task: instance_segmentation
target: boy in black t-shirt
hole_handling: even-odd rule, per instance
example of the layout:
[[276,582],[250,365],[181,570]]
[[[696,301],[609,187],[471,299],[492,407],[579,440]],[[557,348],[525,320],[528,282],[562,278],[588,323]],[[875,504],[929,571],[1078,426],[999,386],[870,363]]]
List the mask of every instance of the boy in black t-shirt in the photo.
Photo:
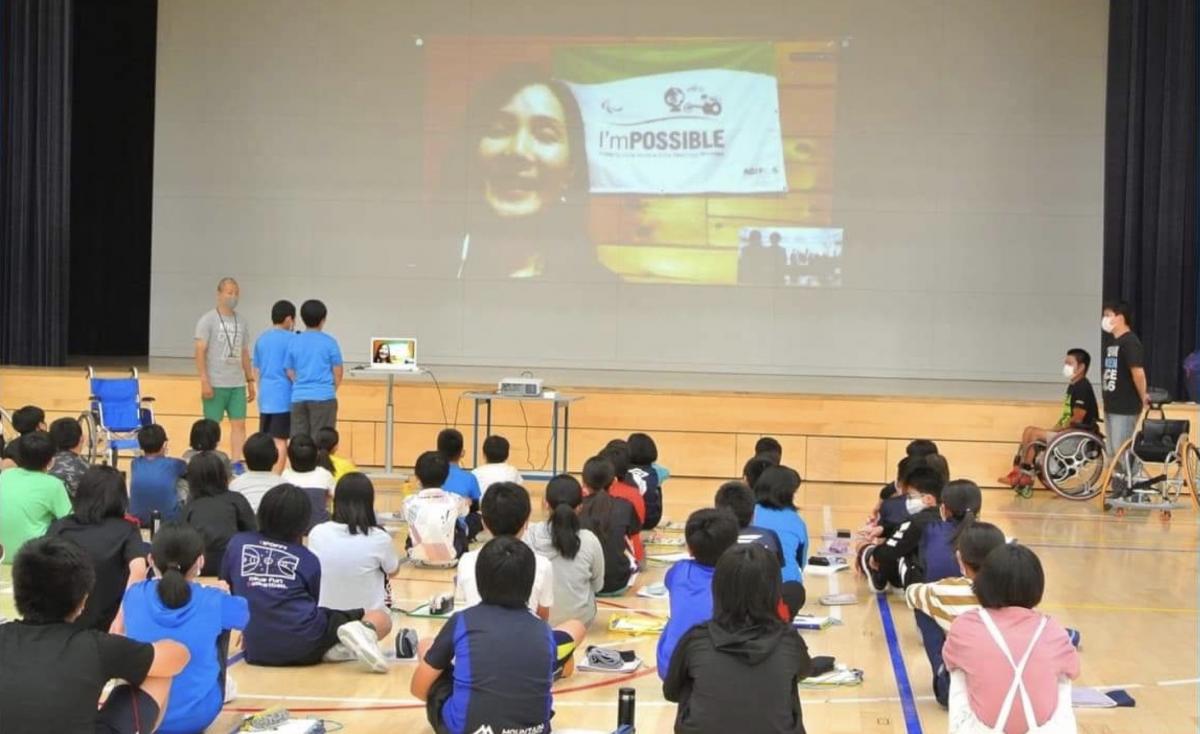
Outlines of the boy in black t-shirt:
[[480,552],[476,566],[477,584],[482,603],[456,613],[448,620],[430,645],[421,644],[419,665],[411,680],[411,694],[425,702],[428,721],[437,733],[487,731],[492,732],[517,731],[529,734],[548,733],[553,712],[551,688],[559,641],[547,623],[528,611],[527,605],[537,571],[533,551],[520,539],[503,535],[488,542]]
[[[14,597],[22,620],[0,625],[0,721],[4,734],[130,734],[157,730],[174,675],[179,674],[190,660],[186,647],[170,640],[147,644],[72,624],[81,613],[95,578],[90,559],[78,545],[60,538],[46,537],[27,542],[18,554],[13,569]],[[115,688],[97,711],[102,689],[112,678],[128,682]]]
[[1099,413],[1093,388],[1087,376],[1091,360],[1090,354],[1082,348],[1074,348],[1067,351],[1062,369],[1064,377],[1069,381],[1064,398],[1060,418],[1053,428],[1047,429],[1031,426],[1024,429],[1019,450],[1014,456],[1012,470],[997,481],[1011,487],[1032,486],[1035,470],[1033,463],[1033,443],[1040,442],[1047,444],[1060,432],[1070,429],[1097,431],[1099,420]]
[[938,471],[923,464],[911,470],[905,480],[910,498],[919,503],[922,508],[912,513],[909,519],[901,523],[890,535],[878,538],[858,551],[858,566],[866,571],[873,591],[884,592],[889,584],[897,589],[906,586],[910,570],[916,566],[923,532],[926,527],[942,520],[938,507],[946,480]]
[[1110,458],[1114,457],[1122,445],[1133,436],[1139,415],[1148,404],[1147,380],[1144,365],[1144,349],[1139,339],[1131,330],[1129,305],[1123,302],[1111,302],[1104,306],[1102,322],[1103,340],[1102,380],[1101,385]]
[[19,454],[22,437],[29,433],[46,430],[45,414],[42,408],[32,405],[26,405],[14,411],[11,417],[12,427],[18,433],[18,437],[3,446],[2,459],[0,467],[6,469],[16,467],[19,463]]

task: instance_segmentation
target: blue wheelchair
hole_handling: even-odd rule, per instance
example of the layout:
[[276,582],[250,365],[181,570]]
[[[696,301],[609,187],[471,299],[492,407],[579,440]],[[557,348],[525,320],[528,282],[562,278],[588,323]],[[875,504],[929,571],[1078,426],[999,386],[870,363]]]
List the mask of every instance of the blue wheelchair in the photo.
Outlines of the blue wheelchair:
[[136,434],[140,429],[155,422],[152,407],[154,398],[141,395],[137,368],[131,367],[129,377],[97,377],[94,369],[90,365],[87,369],[90,391],[88,411],[81,414],[79,419],[84,435],[85,458],[91,463],[102,461],[116,467],[122,451],[133,457],[141,453]]

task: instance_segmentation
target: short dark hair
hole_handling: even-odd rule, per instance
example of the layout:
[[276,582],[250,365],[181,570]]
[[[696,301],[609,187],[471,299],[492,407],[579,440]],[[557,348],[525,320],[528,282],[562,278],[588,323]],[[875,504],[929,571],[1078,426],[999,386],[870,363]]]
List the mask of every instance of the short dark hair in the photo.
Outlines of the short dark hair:
[[937,473],[941,477],[943,484],[947,483],[950,479],[950,470],[947,458],[940,454],[928,454],[918,460],[912,467],[913,470],[922,467],[929,469]]
[[765,456],[774,458],[775,463],[781,462],[782,458],[782,446],[778,440],[769,436],[763,436],[756,441],[754,450],[756,456]]
[[71,451],[79,445],[83,437],[82,427],[76,418],[66,417],[61,417],[52,422],[49,428],[49,433],[56,451]]
[[585,461],[581,473],[583,484],[590,490],[595,491],[606,490],[613,484],[616,474],[612,462],[603,455],[592,457]]
[[289,461],[293,470],[297,472],[311,472],[317,468],[318,449],[312,437],[307,434],[295,434],[289,441],[287,452]]
[[498,435],[491,435],[486,438],[482,445],[482,449],[484,456],[488,463],[502,463],[508,460],[510,453],[510,446],[509,442],[505,437]]
[[964,565],[978,572],[988,554],[995,548],[1005,543],[1004,533],[995,525],[985,522],[974,522],[957,535],[955,547],[959,554]]
[[775,556],[759,543],[732,546],[722,554],[716,564],[712,582],[713,622],[726,630],[734,631],[755,627],[778,627],[786,624],[778,616],[778,603],[781,597],[781,578],[779,562]]
[[326,320],[327,316],[327,310],[325,305],[321,300],[311,299],[303,302],[300,309],[301,319],[307,328],[315,328],[320,326],[322,322]]
[[334,491],[332,521],[347,525],[350,534],[369,535],[372,528],[380,527],[374,508],[375,491],[371,480],[362,472],[350,472],[339,478]]
[[452,463],[459,460],[462,457],[464,448],[464,441],[462,433],[456,429],[452,428],[446,428],[439,432],[436,443],[437,451],[443,455],[448,461]]
[[484,524],[494,536],[515,535],[520,532],[529,519],[531,512],[531,505],[529,495],[526,489],[520,485],[512,482],[499,482],[491,485],[480,503],[480,510]]
[[312,510],[312,505],[305,491],[291,483],[282,483],[268,490],[261,500],[257,513],[257,520],[260,532],[264,537],[278,542],[295,543],[300,541],[309,527]]
[[627,440],[629,451],[629,462],[635,466],[648,466],[658,461],[658,449],[652,437],[645,433],[637,432],[630,434]]
[[20,436],[20,450],[17,456],[17,463],[20,468],[31,471],[44,471],[51,463],[56,452],[54,445],[48,433],[44,431],[33,431]]
[[727,549],[737,543],[739,528],[737,518],[728,510],[707,508],[694,511],[688,518],[685,527],[685,538],[689,552],[697,562],[710,567],[715,566],[722,553]]
[[11,416],[11,421],[13,428],[18,434],[23,435],[36,431],[45,421],[45,413],[43,409],[34,405],[26,405],[14,411]]
[[714,498],[715,508],[728,510],[736,517],[741,528],[745,528],[752,523],[755,507],[755,500],[754,493],[746,483],[739,481],[729,481],[721,485]]
[[1090,367],[1091,359],[1090,353],[1084,349],[1076,347],[1068,350],[1066,354],[1076,360],[1076,362],[1084,367],[1085,374]]
[[[482,547],[476,562],[476,579],[479,595],[484,603],[514,609],[526,609],[532,591],[536,573],[536,561],[532,550],[520,539],[509,536],[497,536]],[[494,484],[488,495],[496,488]]]
[[1043,568],[1036,554],[1028,548],[1017,543],[1005,543],[991,550],[985,558],[973,583],[974,592],[983,608],[1021,607],[1032,609],[1041,604],[1045,582]]
[[223,459],[213,451],[201,451],[191,456],[186,469],[186,478],[191,499],[216,496],[228,491],[229,477]]
[[743,469],[743,475],[748,486],[754,488],[764,471],[768,468],[774,466],[778,463],[765,456],[760,455],[756,455],[745,462]]
[[614,470],[614,475],[617,481],[622,481],[627,473],[630,465],[630,453],[627,443],[623,440],[613,440],[603,449],[598,454],[607,459],[612,463]]
[[768,467],[762,474],[754,486],[755,497],[758,504],[771,509],[795,509],[794,496],[801,483],[801,479],[797,471],[789,467],[781,465]]
[[271,320],[273,325],[281,325],[288,317],[295,319],[296,315],[296,307],[291,301],[285,300],[279,300],[274,303],[271,310]]
[[439,488],[443,486],[449,475],[449,463],[445,456],[436,451],[425,451],[417,459],[414,466],[414,472],[423,488]]
[[938,447],[934,441],[927,439],[916,439],[909,442],[906,448],[906,456],[915,457],[925,456],[938,453]]
[[1132,306],[1126,301],[1118,299],[1105,301],[1101,311],[1111,311],[1114,315],[1122,317],[1128,327],[1132,328]]
[[217,449],[221,436],[221,428],[218,422],[205,418],[200,418],[193,423],[190,431],[189,442],[190,448],[195,451],[213,451]]
[[946,482],[937,471],[927,466],[919,466],[911,470],[905,481],[906,487],[911,490],[915,490],[920,494],[933,496],[940,504],[941,494]]
[[256,432],[247,438],[243,447],[243,454],[247,468],[253,471],[270,471],[279,460],[279,452],[274,438],[266,432]]
[[78,486],[72,499],[72,511],[78,521],[88,525],[101,524],[106,518],[122,518],[127,512],[128,497],[125,488],[124,476],[112,466],[90,466],[79,480]]
[[167,435],[164,428],[158,424],[151,424],[140,429],[137,434],[137,439],[139,446],[143,453],[148,453],[153,454],[161,452],[167,440]]
[[65,622],[81,605],[94,586],[95,576],[92,560],[82,548],[74,542],[59,537],[47,536],[28,541],[17,554],[12,572],[13,586],[16,608],[26,623],[47,624]]

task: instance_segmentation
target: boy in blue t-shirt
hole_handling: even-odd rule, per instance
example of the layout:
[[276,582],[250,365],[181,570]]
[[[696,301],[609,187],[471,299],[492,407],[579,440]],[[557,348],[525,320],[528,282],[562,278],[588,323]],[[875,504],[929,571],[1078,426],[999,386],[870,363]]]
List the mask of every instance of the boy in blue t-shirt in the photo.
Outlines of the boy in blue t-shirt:
[[328,314],[325,306],[320,300],[308,300],[301,305],[300,316],[307,329],[289,342],[283,365],[292,384],[290,410],[291,414],[290,437],[302,434],[312,436],[321,428],[336,428],[337,410],[336,392],[343,378],[343,359],[337,340],[322,331]]
[[186,473],[187,464],[180,459],[166,456],[167,435],[164,428],[156,423],[138,430],[137,439],[143,455],[132,459],[130,486],[130,513],[137,517],[143,527],[149,527],[153,510],[158,510],[164,522],[176,520],[181,513],[181,503],[178,486]]
[[550,731],[550,720],[553,715],[551,690],[558,646],[566,642],[542,620],[530,612],[527,605],[535,581],[536,563],[533,551],[517,537],[503,536],[491,540],[480,551],[476,567],[477,584],[482,603],[453,614],[430,645],[422,643],[419,666],[411,679],[411,694],[425,702],[428,721],[436,732],[455,734],[514,731],[542,734]]
[[382,610],[337,610],[320,607],[321,568],[318,558],[301,543],[312,513],[309,498],[299,487],[283,483],[266,492],[257,511],[259,531],[238,533],[229,541],[219,576],[230,585],[232,593],[247,599],[251,615],[243,637],[247,662],[268,666],[297,666],[357,659],[377,673],[387,672],[388,664],[377,643],[391,631],[390,615]]
[[252,358],[252,362],[259,384],[260,432],[268,434],[274,439],[279,456],[274,472],[280,473],[284,466],[287,441],[290,437],[292,388],[285,364],[288,349],[295,337],[294,328],[296,308],[290,301],[280,300],[273,305],[271,313],[273,328],[262,333],[255,342]]
[[482,518],[479,513],[479,505],[482,495],[478,480],[473,473],[462,469],[460,463],[464,454],[464,439],[462,433],[456,429],[448,428],[439,432],[437,439],[437,452],[443,456],[449,465],[449,474],[442,486],[443,491],[454,493],[467,499],[470,503],[469,513],[463,520],[467,529],[468,542],[472,542],[483,528]]
[[692,559],[678,562],[668,570],[664,582],[669,594],[670,616],[657,644],[657,670],[660,678],[665,679],[670,666],[671,657],[679,640],[694,626],[710,620],[713,614],[712,581],[716,563],[724,551],[738,542],[739,530],[736,517],[728,510],[702,509],[694,512],[689,516],[685,528],[685,540]]
[[230,630],[244,629],[250,617],[246,599],[229,595],[228,589],[201,585],[195,581],[205,565],[205,539],[196,529],[186,525],[168,525],[155,535],[151,552],[158,578],[137,583],[126,590],[122,606],[124,634],[131,639],[147,642],[172,640],[185,646],[191,656],[188,664],[175,678],[161,723],[156,731],[160,734],[190,734],[206,730],[219,715],[224,701],[225,671]]

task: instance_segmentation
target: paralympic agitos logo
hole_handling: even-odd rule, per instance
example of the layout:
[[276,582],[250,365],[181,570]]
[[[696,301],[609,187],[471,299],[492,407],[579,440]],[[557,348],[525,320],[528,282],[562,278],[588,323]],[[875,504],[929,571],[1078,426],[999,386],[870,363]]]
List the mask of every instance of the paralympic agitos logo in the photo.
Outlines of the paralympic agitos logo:
[[[662,129],[676,120],[694,120],[713,121],[723,113],[723,106],[719,97],[708,93],[701,87],[694,85],[685,90],[677,86],[668,87],[662,95],[667,114],[636,121],[610,121],[610,125],[629,128],[654,128],[622,132],[602,129],[599,134],[599,146],[602,150],[617,151],[719,151],[725,149],[727,132],[723,129],[708,130],[686,129]],[[599,106],[610,115],[620,114],[625,108],[606,98]]]

